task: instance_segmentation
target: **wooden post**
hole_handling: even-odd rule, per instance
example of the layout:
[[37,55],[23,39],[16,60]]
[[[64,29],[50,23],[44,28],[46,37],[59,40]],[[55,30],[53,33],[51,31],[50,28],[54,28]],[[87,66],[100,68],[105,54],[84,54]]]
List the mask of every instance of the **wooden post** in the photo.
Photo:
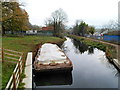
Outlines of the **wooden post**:
[[15,73],[13,73],[13,90],[16,90],[16,82]]
[[4,49],[2,47],[2,63],[4,63]]
[[19,75],[19,81],[20,79],[21,73],[20,62],[19,60],[18,64],[18,68],[19,72],[18,71]]
[[23,59],[24,54],[22,54],[22,59],[21,57],[22,65],[22,71],[24,68],[25,62],[24,57]]
[[22,59],[22,71],[24,67],[24,61],[22,57],[21,61]]

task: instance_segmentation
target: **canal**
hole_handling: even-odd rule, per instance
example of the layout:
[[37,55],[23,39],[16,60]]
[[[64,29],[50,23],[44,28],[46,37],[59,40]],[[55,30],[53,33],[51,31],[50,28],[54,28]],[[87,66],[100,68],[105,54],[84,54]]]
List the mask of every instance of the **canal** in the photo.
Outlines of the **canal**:
[[105,52],[102,51],[96,48],[91,47],[79,41],[68,38],[67,39],[63,44],[61,47],[61,48],[68,57],[72,62],[73,64],[73,68],[72,72],[63,74],[48,74],[42,75],[42,74],[38,76],[34,75],[33,79],[33,83],[35,88],[118,88],[118,82],[119,74],[118,70],[114,67],[114,65],[109,62],[105,55]]

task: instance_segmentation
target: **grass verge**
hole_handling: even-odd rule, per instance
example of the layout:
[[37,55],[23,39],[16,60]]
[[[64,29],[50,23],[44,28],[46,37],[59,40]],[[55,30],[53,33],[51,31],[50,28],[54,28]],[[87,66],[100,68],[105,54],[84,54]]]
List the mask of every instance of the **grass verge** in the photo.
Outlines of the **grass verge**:
[[112,59],[117,58],[117,54],[116,47],[112,46],[113,45],[108,45],[104,43],[104,44],[100,42],[95,41],[88,39],[87,38],[74,35],[67,35],[70,37],[81,41],[86,44],[86,45],[91,46],[95,48],[97,48],[105,52],[106,53],[106,57],[110,60],[112,61]]
[[[60,43],[64,41],[65,40],[60,38],[48,36],[30,36],[14,37],[6,37],[8,36],[2,38],[2,42],[3,48],[14,50],[21,52],[25,53],[24,54],[24,57],[22,58],[26,59],[27,52],[32,51],[33,51],[34,47],[35,49],[36,44],[42,43],[41,44],[48,42],[56,43],[56,44]],[[2,88],[5,88],[8,81],[11,75],[16,64],[8,63],[6,63],[6,62],[2,64]]]

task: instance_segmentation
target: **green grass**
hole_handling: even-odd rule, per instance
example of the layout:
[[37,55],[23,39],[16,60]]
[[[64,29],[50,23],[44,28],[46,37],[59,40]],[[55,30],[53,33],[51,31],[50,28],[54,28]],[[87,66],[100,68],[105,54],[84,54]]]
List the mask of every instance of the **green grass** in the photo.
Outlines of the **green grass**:
[[38,44],[39,43],[52,42],[56,42],[56,43],[62,40],[62,39],[56,37],[44,36],[27,36],[23,37],[3,37],[2,41],[3,40],[2,42],[3,44],[4,49],[5,48],[10,49],[23,52],[30,51],[33,49],[34,45]]
[[91,46],[95,48],[97,48],[103,51],[107,50],[106,49],[106,46],[108,46],[99,42],[97,42],[90,40],[84,38],[86,37],[82,37],[73,35],[69,35],[69,37],[79,40],[83,42],[89,46]]
[[15,67],[15,64],[10,63],[6,62],[3,64],[2,65],[2,88],[5,88],[8,81],[9,80],[12,73]]
[[[74,35],[67,35],[70,37],[81,41],[86,44],[86,45],[91,46],[95,48],[97,48],[105,52],[106,53],[108,54],[106,54],[107,58],[114,59],[112,58],[117,58],[117,52],[115,47],[110,45],[105,44],[91,40],[87,39],[84,37],[82,37]],[[108,56],[107,57],[107,55],[108,55]]]
[[[48,36],[23,36],[21,37],[4,37],[2,38],[2,42],[3,48],[8,49],[19,51],[24,53],[24,59],[26,58],[27,52],[32,51],[33,51],[34,47],[35,49],[36,44],[42,43],[42,44],[47,42],[56,43],[56,44],[60,43],[64,41],[65,40],[60,38]],[[2,64],[2,88],[5,88],[8,81],[12,73],[15,66],[15,64],[10,63],[6,63],[6,62]]]

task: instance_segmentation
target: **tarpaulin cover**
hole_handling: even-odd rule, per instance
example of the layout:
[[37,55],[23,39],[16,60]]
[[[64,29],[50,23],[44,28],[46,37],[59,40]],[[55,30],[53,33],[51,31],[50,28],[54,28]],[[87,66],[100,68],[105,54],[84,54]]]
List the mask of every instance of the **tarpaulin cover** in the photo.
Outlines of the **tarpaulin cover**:
[[63,63],[67,61],[66,59],[68,58],[66,56],[56,44],[46,43],[45,44],[44,43],[38,51],[37,56],[39,56],[35,59],[38,59],[36,60],[43,64],[47,64],[55,62],[53,63]]

